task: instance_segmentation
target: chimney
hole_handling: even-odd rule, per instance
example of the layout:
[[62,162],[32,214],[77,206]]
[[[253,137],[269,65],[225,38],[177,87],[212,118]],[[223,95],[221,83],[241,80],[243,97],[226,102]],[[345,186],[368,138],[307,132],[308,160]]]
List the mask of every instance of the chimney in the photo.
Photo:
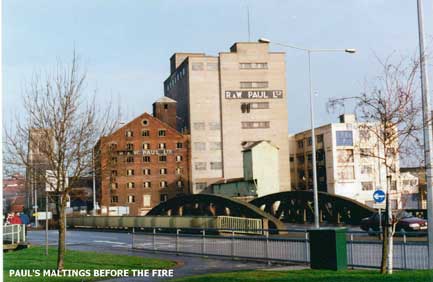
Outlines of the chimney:
[[172,127],[176,129],[176,121],[177,115],[176,108],[177,102],[174,100],[170,98],[166,97],[162,97],[153,103],[153,116],[158,119],[168,124]]

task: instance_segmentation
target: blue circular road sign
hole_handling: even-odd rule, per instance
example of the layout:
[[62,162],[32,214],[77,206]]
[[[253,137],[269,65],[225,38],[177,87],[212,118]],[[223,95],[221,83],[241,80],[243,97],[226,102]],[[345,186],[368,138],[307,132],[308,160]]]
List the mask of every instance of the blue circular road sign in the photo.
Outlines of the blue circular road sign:
[[382,190],[376,190],[373,194],[373,198],[376,203],[380,203],[384,201],[385,199],[385,192]]

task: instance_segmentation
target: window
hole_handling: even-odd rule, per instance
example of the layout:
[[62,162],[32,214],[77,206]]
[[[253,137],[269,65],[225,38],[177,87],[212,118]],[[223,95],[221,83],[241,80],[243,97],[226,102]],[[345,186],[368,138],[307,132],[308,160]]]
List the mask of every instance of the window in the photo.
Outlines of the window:
[[143,143],[142,145],[142,149],[145,150],[151,149],[150,148],[150,144],[148,143]]
[[373,167],[370,165],[362,165],[361,168],[361,174],[367,175],[371,175],[373,172]]
[[268,86],[268,82],[266,81],[243,81],[245,82],[240,82],[240,87],[241,89],[250,88],[267,88]]
[[167,181],[160,181],[160,188],[165,188],[169,185],[167,185]]
[[395,180],[391,181],[390,191],[391,190],[396,191],[397,189],[397,182]]
[[159,143],[159,149],[166,149],[166,143]]
[[207,63],[207,70],[213,71],[218,70],[218,63]]
[[312,144],[312,137],[309,137],[308,140],[308,146],[311,146]]
[[128,156],[126,160],[127,163],[133,163],[134,161],[134,157],[130,156]]
[[142,130],[142,136],[145,137],[149,137],[150,135],[150,131],[148,130]]
[[179,149],[183,148],[183,143],[181,142],[177,142],[176,144],[176,148]]
[[304,155],[297,155],[296,158],[298,163],[300,164],[304,164],[305,160],[305,159]]
[[134,145],[132,143],[128,143],[126,146],[126,149],[129,151],[133,151],[134,149]]
[[161,168],[160,171],[160,175],[164,175],[167,174],[167,168]]
[[240,69],[267,69],[268,67],[268,63],[264,62],[260,62],[262,63],[240,63],[239,65]]
[[318,143],[323,143],[324,138],[323,140],[323,134],[319,135],[316,136],[317,142]]
[[206,162],[195,162],[195,170],[206,170],[207,168]]
[[151,169],[150,168],[147,168],[143,169],[143,175],[151,175]]
[[160,197],[160,202],[164,202],[167,201],[168,197],[168,195],[166,194],[161,194]]
[[143,207],[150,207],[151,205],[151,196],[149,195],[143,195]]
[[144,126],[148,126],[149,125],[149,121],[147,119],[143,119],[142,121],[142,125]]
[[341,166],[337,167],[337,176],[339,180],[353,180],[354,178],[354,167],[352,166]]
[[114,177],[118,176],[117,175],[117,170],[112,170],[111,172],[111,176]]
[[167,156],[159,156],[159,162],[166,162],[167,160]]
[[195,142],[193,143],[194,149],[194,150],[199,151],[205,151],[206,149],[206,143],[204,142]]
[[111,183],[111,188],[113,189],[117,189],[118,187],[118,183]]
[[182,188],[183,186],[183,181],[179,180],[178,182],[177,180],[177,188]]
[[373,189],[373,182],[369,181],[370,182],[361,182],[362,190],[363,191],[372,191]]
[[149,156],[143,156],[143,162],[147,163],[151,162],[151,157]]
[[111,203],[118,203],[118,196],[112,196],[111,199]]
[[151,186],[151,182],[147,181],[148,182],[144,182],[143,185],[144,188],[150,188]]
[[374,154],[373,149],[369,148],[361,148],[360,150],[360,154],[361,160],[367,160],[371,157],[374,157]]
[[353,135],[352,131],[348,130],[350,131],[336,131],[336,145],[339,146],[353,146]]
[[127,184],[127,188],[131,188],[129,189],[134,188],[135,188],[135,183],[133,182],[128,182]]
[[111,151],[115,151],[117,148],[117,144],[115,143],[111,143],[109,146],[109,150]]
[[208,123],[209,129],[210,130],[220,130],[220,123],[218,122],[210,122]]
[[359,136],[361,141],[367,141],[371,138],[371,134],[369,130],[367,129],[359,129]]
[[241,112],[244,113],[249,113],[250,111],[250,103],[242,103],[241,106]]
[[158,131],[158,136],[161,137],[165,137],[166,135],[166,130],[162,129]]
[[177,155],[176,158],[176,162],[180,162],[184,159],[183,158],[181,155]]
[[168,104],[165,104],[163,105],[165,110],[169,109],[168,108]]
[[133,131],[129,130],[127,130],[125,134],[126,137],[133,137]]
[[133,195],[128,195],[128,203],[135,203],[135,196]]
[[253,109],[269,109],[270,107],[270,106],[269,102],[257,102],[253,103],[250,103],[250,108]]
[[198,182],[200,183],[195,183],[195,185],[196,193],[201,192],[206,189],[207,185],[207,183],[205,182]]
[[111,160],[111,164],[113,165],[117,164],[117,157],[112,157]]
[[294,156],[290,156],[289,160],[291,161],[289,162],[294,162]]
[[192,70],[195,71],[200,71],[204,69],[203,63],[192,63]]
[[304,146],[304,141],[302,140],[298,140],[300,141],[297,141],[298,148],[303,148]]
[[213,170],[221,170],[222,168],[222,162],[210,162],[210,169]]
[[264,128],[269,128],[270,126],[270,122],[268,121],[259,121],[255,122],[241,122],[242,128],[243,129],[247,129]]
[[194,122],[193,125],[194,130],[205,130],[205,122]]
[[129,176],[133,176],[134,174],[134,170],[132,169],[128,169],[126,175]]
[[178,174],[182,174],[182,168],[178,167],[175,169],[175,173]]
[[210,150],[213,151],[221,150],[221,142],[210,142]]
[[337,152],[337,158],[338,162],[343,163],[353,163],[354,160],[353,155],[353,150],[351,149],[338,149]]

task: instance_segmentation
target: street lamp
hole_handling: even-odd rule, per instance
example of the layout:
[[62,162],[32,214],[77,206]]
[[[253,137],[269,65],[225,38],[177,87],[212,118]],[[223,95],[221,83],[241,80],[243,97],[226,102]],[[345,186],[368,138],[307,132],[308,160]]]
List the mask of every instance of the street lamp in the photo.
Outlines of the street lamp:
[[[309,85],[310,110],[310,114],[312,146],[312,154],[313,176],[313,190],[314,212],[314,222],[315,228],[319,228],[319,218],[318,195],[317,179],[316,162],[316,147],[315,136],[314,113],[313,97],[312,82],[311,57],[311,53],[315,52],[343,52],[347,53],[352,54],[356,53],[356,49],[351,48],[341,49],[315,49],[303,48],[291,45],[276,42],[272,42],[273,44],[289,48],[300,50],[306,52],[308,56]],[[271,40],[264,38],[260,38],[257,42],[264,43],[271,43]]]

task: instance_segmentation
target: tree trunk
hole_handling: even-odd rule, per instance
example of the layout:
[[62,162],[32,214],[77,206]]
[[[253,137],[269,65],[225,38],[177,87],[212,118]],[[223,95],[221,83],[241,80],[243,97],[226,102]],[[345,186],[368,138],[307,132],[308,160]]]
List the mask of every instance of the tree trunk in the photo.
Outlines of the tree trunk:
[[386,226],[386,222],[385,224],[385,228],[383,228],[383,232],[382,251],[382,256],[380,273],[383,274],[385,274],[387,270],[387,266],[388,260],[387,262],[388,256],[387,257],[388,252],[388,246],[389,248],[388,242],[389,236],[388,238],[388,233],[389,229]]
[[62,193],[62,196],[60,204],[60,210],[58,225],[59,228],[58,233],[59,234],[58,241],[58,252],[57,265],[57,269],[60,270],[64,269],[64,257],[66,250],[65,246],[66,230],[65,220],[66,218],[67,193]]

